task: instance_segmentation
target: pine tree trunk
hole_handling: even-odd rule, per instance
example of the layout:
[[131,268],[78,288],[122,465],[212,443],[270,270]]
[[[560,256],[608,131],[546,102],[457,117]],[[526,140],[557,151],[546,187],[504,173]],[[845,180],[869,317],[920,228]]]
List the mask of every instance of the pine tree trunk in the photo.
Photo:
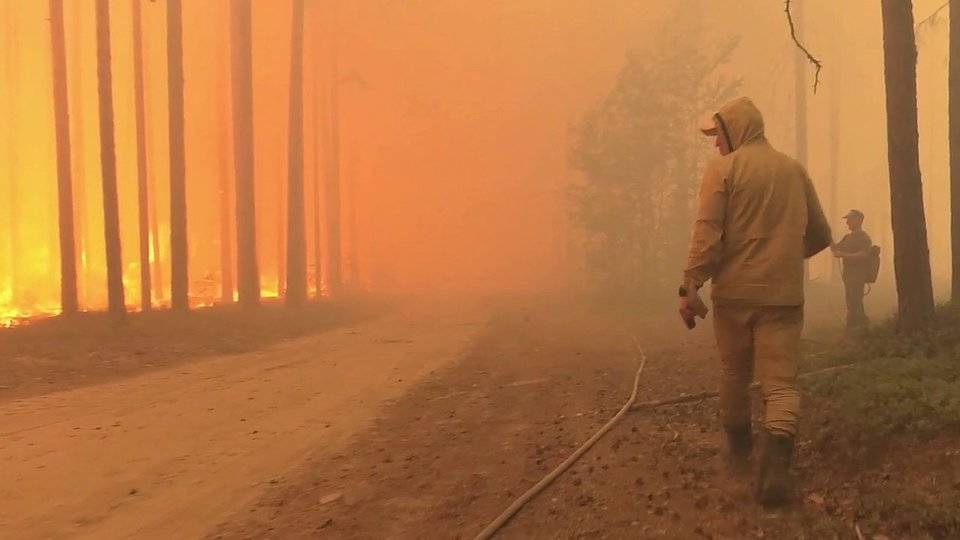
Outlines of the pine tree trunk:
[[919,165],[916,70],[917,52],[914,34],[912,4],[911,0],[882,0],[888,150],[895,273],[898,298],[898,322],[902,330],[910,332],[922,329],[934,314],[934,306],[920,169]]
[[135,112],[137,157],[139,258],[141,289],[141,309],[148,312],[152,307],[152,293],[151,272],[149,256],[150,251],[149,216],[149,195],[147,177],[146,123],[144,88],[143,46],[141,0],[133,0],[133,39]]
[[327,242],[328,263],[327,274],[328,288],[332,296],[336,296],[340,291],[342,283],[341,203],[340,184],[340,156],[339,95],[340,77],[339,73],[338,12],[335,0],[331,16],[329,97],[330,131],[331,142],[329,151],[326,198]]
[[74,226],[69,111],[67,88],[66,57],[62,0],[49,0],[49,18],[51,26],[51,41],[53,61],[53,93],[56,139],[57,172],[58,182],[58,206],[61,284],[61,306],[64,314],[75,314],[78,310],[78,302]]
[[185,174],[184,121],[182,19],[182,11],[181,0],[167,0],[167,50],[168,74],[170,177],[171,306],[175,310],[185,310],[189,309],[188,296],[188,255]]
[[[233,217],[231,210],[233,203],[233,195],[231,187],[231,155],[230,148],[231,140],[230,124],[231,110],[230,103],[224,100],[221,106],[220,130],[221,140],[219,173],[220,177],[219,191],[220,197],[220,248],[221,270],[221,303],[228,304],[234,302],[234,292],[235,288],[233,278],[234,266],[232,225]],[[219,83],[219,88],[226,88],[228,75],[225,69],[221,68],[219,72],[221,76]],[[221,37],[221,42],[224,47],[224,56],[228,54],[229,34],[225,32]]]
[[253,110],[251,0],[231,0],[231,48],[234,156],[236,181],[235,189],[237,229],[237,273],[239,304],[247,307],[260,305],[260,288],[256,249],[253,136]]
[[302,306],[306,301],[306,256],[304,188],[303,83],[304,0],[293,0],[290,84],[288,154],[287,253],[287,281],[286,302],[288,306]]
[[326,126],[321,123],[320,112],[327,106],[323,87],[319,85],[318,75],[314,69],[314,94],[317,99],[313,111],[314,151],[313,168],[312,172],[313,180],[313,242],[315,298],[319,300],[323,297],[322,284],[322,273],[323,267],[322,262],[321,231],[321,206],[322,178],[320,173],[322,160],[322,153],[327,144]]
[[117,187],[113,106],[109,6],[108,0],[96,0],[98,93],[100,128],[100,155],[102,175],[104,226],[107,273],[108,304],[110,313],[116,318],[122,318],[126,311],[124,296]]
[[955,305],[960,305],[960,0],[951,0],[950,9],[949,46],[949,140],[951,200],[952,294],[952,300]]

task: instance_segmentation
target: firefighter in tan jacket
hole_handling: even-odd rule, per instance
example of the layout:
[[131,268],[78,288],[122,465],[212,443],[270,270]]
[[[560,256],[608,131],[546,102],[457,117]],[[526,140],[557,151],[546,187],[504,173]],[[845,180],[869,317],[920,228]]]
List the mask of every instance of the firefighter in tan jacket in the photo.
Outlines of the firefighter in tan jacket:
[[804,260],[831,245],[831,234],[813,186],[802,164],[773,148],[765,138],[762,115],[749,98],[741,98],[724,105],[701,130],[708,136],[715,136],[720,155],[708,165],[699,191],[699,207],[680,295],[679,313],[690,329],[695,325],[696,317],[704,318],[708,312],[697,291],[711,279],[715,334],[721,359],[720,408],[734,466],[745,468],[752,446],[751,409],[749,386],[755,373],[765,405],[763,453],[757,487],[758,501],[766,505],[786,504],[792,492],[789,473],[795,439],[800,398],[796,383],[800,336],[803,324]]

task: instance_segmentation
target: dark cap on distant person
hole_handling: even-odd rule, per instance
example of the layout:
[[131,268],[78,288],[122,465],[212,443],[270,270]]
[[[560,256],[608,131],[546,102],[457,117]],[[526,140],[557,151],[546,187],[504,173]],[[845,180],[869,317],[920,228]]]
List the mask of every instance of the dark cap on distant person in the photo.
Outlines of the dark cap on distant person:
[[854,218],[858,219],[863,220],[865,216],[860,210],[855,209],[851,209],[847,214],[842,217],[845,219],[850,218]]

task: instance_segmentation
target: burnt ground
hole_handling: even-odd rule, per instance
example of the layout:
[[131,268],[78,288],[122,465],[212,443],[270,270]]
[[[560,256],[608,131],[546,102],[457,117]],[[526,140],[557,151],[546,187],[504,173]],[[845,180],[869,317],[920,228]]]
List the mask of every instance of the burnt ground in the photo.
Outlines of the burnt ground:
[[27,325],[0,329],[0,402],[102,383],[222,355],[243,353],[262,349],[284,341],[349,325],[383,314],[392,303],[383,300],[349,298],[341,301],[312,304],[298,310],[288,310],[281,303],[267,301],[255,311],[247,312],[235,306],[223,306],[194,310],[184,314],[161,310],[144,313],[129,313],[123,322],[117,323],[104,313],[83,313],[73,316],[37,320]]
[[[437,373],[406,396],[382,410],[373,428],[357,437],[348,451],[329,455],[320,449],[294,473],[274,484],[258,501],[223,524],[210,538],[472,538],[516,498],[558,464],[610,418],[628,397],[637,363],[631,341],[634,335],[649,357],[640,385],[640,401],[715,388],[717,371],[708,328],[687,335],[672,321],[659,322],[596,314],[575,305],[555,303],[504,306],[491,329],[459,363]],[[917,530],[897,517],[897,504],[884,506],[892,495],[934,493],[941,488],[960,489],[956,436],[891,445],[863,464],[841,458],[845,450],[810,440],[829,416],[829,404],[808,398],[796,469],[801,478],[797,504],[785,511],[764,512],[753,503],[751,479],[732,476],[724,466],[715,399],[630,414],[573,467],[519,513],[498,535],[502,538],[857,538],[855,526],[868,538],[950,537],[945,531]],[[836,338],[835,334],[806,343],[810,350]]]

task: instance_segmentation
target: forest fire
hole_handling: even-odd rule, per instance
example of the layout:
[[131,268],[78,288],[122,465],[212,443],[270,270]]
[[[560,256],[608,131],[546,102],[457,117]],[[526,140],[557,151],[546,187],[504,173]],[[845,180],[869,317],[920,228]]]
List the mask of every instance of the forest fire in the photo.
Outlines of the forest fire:
[[[342,3],[337,26],[323,3],[304,3],[300,85],[291,80],[292,41],[270,38],[291,33],[294,2],[249,5],[250,34],[244,38],[234,32],[245,25],[231,2],[180,2],[182,94],[178,93],[170,49],[177,40],[167,29],[168,2],[107,2],[99,14],[94,0],[62,3],[62,12],[52,19],[47,2],[4,3],[0,7],[2,84],[0,106],[5,122],[0,134],[0,187],[5,211],[0,224],[0,285],[14,291],[0,302],[8,313],[48,313],[63,302],[61,284],[78,311],[107,309],[111,279],[120,284],[126,310],[175,305],[185,289],[189,306],[244,299],[242,271],[257,270],[261,297],[285,297],[287,273],[306,267],[307,296],[315,298],[318,287],[328,295],[347,283],[353,288],[391,290],[443,286],[469,288],[480,282],[511,286],[544,281],[544,272],[537,264],[504,264],[505,260],[557,261],[561,236],[535,233],[564,225],[562,199],[538,199],[533,206],[519,197],[491,206],[500,187],[490,178],[511,178],[513,164],[484,155],[439,158],[430,145],[409,146],[432,130],[444,130],[450,140],[464,136],[456,110],[440,110],[426,115],[411,108],[422,88],[395,95],[385,81],[418,77],[419,67],[436,63],[428,57],[400,67],[382,54],[389,43],[368,43],[356,22],[370,20],[362,3]],[[242,252],[251,240],[241,241],[237,183],[242,168],[248,168],[253,200],[253,260]],[[570,177],[559,154],[513,190],[538,194]],[[178,195],[180,160],[171,161],[171,153],[182,141],[185,197]],[[404,30],[393,38],[398,46],[415,46],[417,35]],[[303,234],[290,230],[290,211],[302,212]],[[291,170],[302,176],[302,192],[289,193]],[[517,223],[526,223],[525,232],[508,243],[502,241]],[[299,103],[300,129],[290,126],[291,103]],[[459,188],[424,178],[458,177]],[[112,109],[112,138],[105,131],[105,111]],[[294,265],[288,263],[291,233],[295,235]],[[112,144],[114,152],[105,161],[100,149]],[[108,170],[116,186],[104,192]],[[62,235],[72,236],[72,252],[66,249]],[[116,197],[117,220],[107,211]],[[109,62],[98,53],[109,44]],[[59,225],[70,214],[73,227]],[[474,101],[486,91],[461,98]],[[100,74],[111,68],[109,84]]]
[[0,0],[0,519],[3,539],[66,538],[581,538],[960,538],[960,486],[960,157],[960,0],[565,0]]
[[33,320],[55,316],[61,313],[60,307],[55,305],[41,306],[37,306],[32,309],[22,309],[3,307],[5,305],[9,305],[9,291],[2,291],[0,294],[0,328],[11,328],[28,324]]

